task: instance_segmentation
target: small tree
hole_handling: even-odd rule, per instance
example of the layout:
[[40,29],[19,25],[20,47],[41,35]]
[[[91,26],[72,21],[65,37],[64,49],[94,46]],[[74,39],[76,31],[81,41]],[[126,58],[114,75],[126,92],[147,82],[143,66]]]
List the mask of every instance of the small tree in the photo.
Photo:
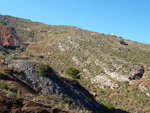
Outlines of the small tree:
[[39,76],[51,77],[53,71],[51,67],[49,65],[41,63],[42,64],[37,64],[35,67],[35,71],[37,72]]
[[125,45],[129,45],[123,40],[124,39],[120,40],[120,44]]
[[75,68],[71,67],[67,69],[66,68],[65,73],[66,75],[71,77],[72,78],[79,79],[80,77],[78,74],[80,73],[79,70],[78,70]]

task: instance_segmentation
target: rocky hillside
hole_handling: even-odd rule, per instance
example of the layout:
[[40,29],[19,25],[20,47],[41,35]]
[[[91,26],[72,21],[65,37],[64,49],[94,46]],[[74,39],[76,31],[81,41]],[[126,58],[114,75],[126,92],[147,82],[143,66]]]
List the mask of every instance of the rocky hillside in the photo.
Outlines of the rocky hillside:
[[[37,62],[28,61],[22,60],[15,60],[17,61],[13,61],[13,63],[8,63],[9,67],[12,66],[13,66],[18,69],[21,69],[24,74],[19,76],[22,76],[18,78],[24,78],[32,87],[36,92],[46,96],[54,94],[59,95],[61,94],[63,97],[63,94],[66,99],[68,98],[68,100],[67,101],[75,107],[81,109],[85,109],[85,108],[90,110],[96,113],[101,112],[102,112],[100,104],[97,103],[94,99],[92,95],[85,89],[76,81],[71,79],[66,79],[59,76],[55,73],[54,72],[51,79],[50,79],[46,77],[39,77],[34,68],[37,63]],[[82,102],[82,106],[81,104]]]
[[[33,74],[34,70],[28,68],[35,63],[31,62],[41,62],[45,64],[49,64],[58,75],[59,75],[57,79],[63,81],[68,88],[72,89],[76,92],[80,93],[84,101],[85,99],[83,92],[78,92],[79,89],[75,85],[76,89],[71,86],[72,82],[69,82],[68,79],[63,79],[60,77],[66,78],[65,70],[70,67],[74,67],[80,71],[80,79],[77,79],[78,83],[89,92],[93,95],[93,97],[97,102],[102,104],[108,107],[108,108],[112,106],[117,109],[121,109],[130,112],[150,112],[149,106],[150,96],[150,71],[149,73],[150,65],[150,45],[131,41],[123,39],[122,37],[107,35],[95,32],[85,30],[72,26],[55,26],[43,24],[44,23],[33,22],[29,20],[8,16],[0,15],[0,26],[8,26],[15,29],[19,40],[25,43],[24,47],[19,48],[14,51],[10,50],[7,51],[11,54],[5,59],[9,60],[20,59],[29,60],[29,62],[26,61],[15,61],[14,62],[13,66],[18,68],[24,70],[25,76],[29,83],[36,87],[40,88],[40,93],[47,95],[54,93],[58,95],[62,92],[64,95],[63,88],[60,86],[66,87],[60,83],[52,87],[48,87],[54,82],[46,80],[48,79],[35,77],[36,75]],[[26,62],[27,62],[28,66],[22,66]],[[43,84],[38,83],[43,80]]]

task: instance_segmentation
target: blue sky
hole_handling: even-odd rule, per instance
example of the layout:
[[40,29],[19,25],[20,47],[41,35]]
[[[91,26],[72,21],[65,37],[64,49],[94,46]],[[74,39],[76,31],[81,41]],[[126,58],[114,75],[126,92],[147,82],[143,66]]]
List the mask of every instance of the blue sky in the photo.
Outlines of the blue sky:
[[67,25],[76,26],[84,29],[106,34],[110,32],[110,33],[114,33],[116,36],[120,36],[126,39],[139,42],[144,43],[150,44],[150,0],[23,0],[4,0],[0,2],[0,14],[5,15],[9,15],[22,18],[30,19],[30,20],[44,23],[52,25]]

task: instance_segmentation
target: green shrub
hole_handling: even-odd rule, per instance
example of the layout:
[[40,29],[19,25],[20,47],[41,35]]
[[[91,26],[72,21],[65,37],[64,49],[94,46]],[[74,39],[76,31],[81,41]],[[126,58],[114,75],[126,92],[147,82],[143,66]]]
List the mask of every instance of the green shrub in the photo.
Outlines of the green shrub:
[[129,45],[123,40],[124,39],[120,40],[120,44],[125,45]]
[[51,67],[49,65],[41,63],[42,64],[37,64],[35,67],[35,71],[37,72],[39,76],[51,77],[53,71]]
[[3,89],[8,90],[8,87],[6,83],[4,82],[2,82],[1,86],[0,84],[0,89]]
[[43,59],[45,57],[41,55],[36,57],[39,59]]
[[75,68],[71,67],[65,70],[65,74],[70,77],[75,79],[79,79],[80,77],[78,74],[80,73],[79,70],[78,70]]
[[0,79],[8,79],[8,76],[7,78],[6,73],[2,72],[0,72]]
[[14,60],[18,60],[18,57],[14,56],[11,58]]
[[137,80],[141,79],[141,77],[139,76],[135,76],[134,79]]
[[17,48],[17,52],[20,52],[18,53],[23,52],[23,49],[21,48]]

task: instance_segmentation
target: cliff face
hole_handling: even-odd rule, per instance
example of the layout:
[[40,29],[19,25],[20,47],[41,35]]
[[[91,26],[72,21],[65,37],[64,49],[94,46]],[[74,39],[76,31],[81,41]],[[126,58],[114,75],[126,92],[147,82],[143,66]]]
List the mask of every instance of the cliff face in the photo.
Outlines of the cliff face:
[[15,49],[15,48],[20,46],[20,41],[18,39],[17,34],[15,30],[15,28],[6,26],[0,26],[0,45],[8,49]]

